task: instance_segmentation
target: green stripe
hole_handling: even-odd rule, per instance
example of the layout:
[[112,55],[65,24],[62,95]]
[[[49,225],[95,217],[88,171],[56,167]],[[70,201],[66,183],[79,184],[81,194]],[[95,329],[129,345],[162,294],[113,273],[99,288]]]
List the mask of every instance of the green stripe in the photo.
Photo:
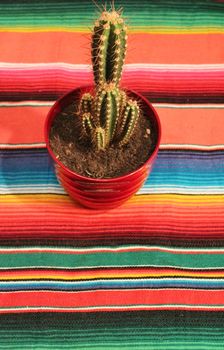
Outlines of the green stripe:
[[222,268],[224,265],[224,254],[186,254],[182,253],[182,254],[166,252],[157,252],[153,251],[143,252],[118,252],[114,251],[114,252],[74,254],[59,254],[55,252],[51,253],[42,252],[38,253],[24,253],[0,254],[0,268],[14,268],[35,266],[36,267],[50,267],[79,268],[91,267],[116,266],[120,267],[125,266],[165,266],[187,268]]
[[46,314],[2,315],[0,318],[0,349],[45,349],[49,348],[60,349],[64,348],[75,349],[131,349],[222,349],[224,344],[223,317],[220,313],[171,312],[162,311],[158,312],[108,313],[80,314]]
[[[182,28],[195,27],[223,27],[223,19],[224,3],[207,0],[179,0],[175,1],[169,0],[160,1],[156,0],[141,0],[141,7],[134,0],[124,1],[116,0],[117,9],[122,6],[124,9],[124,16],[128,18],[128,22],[129,26],[168,27],[178,27]],[[56,27],[61,26],[70,28],[73,27],[85,27],[92,24],[92,20],[96,18],[96,7],[90,0],[85,0],[81,2],[71,1],[50,1],[50,0],[34,2],[27,1],[15,0],[8,3],[5,1],[1,1],[0,6],[0,21],[1,27],[8,26],[14,27],[21,26],[39,27],[44,26],[51,26]]]
[[174,346],[178,348],[186,346],[196,347],[201,346],[218,346],[223,348],[224,337],[218,334],[223,330],[211,331],[207,334],[209,335],[192,333],[190,331],[184,335],[183,331],[182,334],[176,333],[173,329],[169,329],[168,332],[162,332],[158,328],[153,330],[153,335],[149,332],[143,333],[141,329],[133,333],[133,329],[127,330],[123,330],[122,334],[115,329],[110,331],[90,334],[89,330],[76,331],[74,332],[63,330],[49,330],[45,333],[33,330],[33,332],[22,332],[22,331],[14,333],[9,331],[0,333],[1,339],[0,344],[0,348],[11,346],[14,348],[18,348],[22,349],[25,346],[37,346],[45,350],[45,345],[52,346],[57,346],[56,349],[61,349],[65,346],[74,346],[87,348],[88,347],[96,348],[100,346],[130,346],[134,347],[151,345],[152,346],[165,346],[164,350],[169,346]]

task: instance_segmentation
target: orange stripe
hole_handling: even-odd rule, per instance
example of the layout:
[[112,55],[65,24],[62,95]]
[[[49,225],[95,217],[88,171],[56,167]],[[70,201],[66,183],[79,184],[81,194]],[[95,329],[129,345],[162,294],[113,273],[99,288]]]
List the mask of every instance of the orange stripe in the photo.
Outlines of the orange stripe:
[[[157,63],[202,64],[223,63],[224,42],[222,34],[186,34],[182,35],[178,34],[129,34],[128,45],[128,49],[126,63]],[[90,63],[90,33],[52,32],[33,32],[29,33],[9,32],[0,32],[0,40],[1,44],[0,61],[5,62],[35,63],[64,62],[79,64],[83,64]]]
[[34,280],[39,279],[46,280],[50,279],[57,280],[87,280],[115,278],[144,278],[151,277],[149,278],[158,277],[181,277],[214,278],[224,278],[224,271],[192,271],[172,269],[128,269],[120,270],[110,269],[112,270],[100,271],[72,271],[55,271],[51,270],[41,271],[1,271],[0,276],[0,280]]
[[157,110],[161,121],[162,127],[162,136],[161,143],[166,144],[172,143],[175,144],[196,144],[205,145],[224,144],[224,136],[223,109],[205,109],[201,108],[189,109],[177,109],[161,108]]
[[48,111],[50,107],[6,107],[0,108],[0,118],[1,122],[0,135],[1,144],[33,143],[44,142],[44,137],[43,133],[44,127],[44,122]]
[[[203,145],[224,144],[224,136],[223,109],[195,108],[188,109],[157,108],[158,113],[161,120],[162,128],[162,144],[194,144]],[[0,129],[0,139],[2,144],[33,143],[40,142],[44,142],[44,137],[43,133],[44,127],[44,122],[48,111],[50,107],[17,107],[13,108],[9,107],[2,107],[0,110],[0,118],[2,126]]]

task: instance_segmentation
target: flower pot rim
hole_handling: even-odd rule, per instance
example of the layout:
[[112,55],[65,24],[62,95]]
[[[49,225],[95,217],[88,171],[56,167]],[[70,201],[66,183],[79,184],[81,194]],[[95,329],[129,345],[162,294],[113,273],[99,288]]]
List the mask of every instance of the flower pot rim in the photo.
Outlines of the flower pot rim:
[[[156,157],[159,147],[161,139],[161,125],[159,117],[155,109],[149,101],[143,96],[139,93],[134,90],[131,90],[123,87],[124,90],[134,95],[145,103],[153,113],[153,117],[155,118],[157,126],[157,132],[156,145],[153,151],[149,156],[147,160],[139,167],[133,171],[123,175],[115,177],[107,178],[94,178],[82,175],[72,170],[64,165],[61,161],[57,159],[53,151],[50,146],[50,142],[49,133],[54,118],[52,118],[52,114],[55,109],[60,103],[64,99],[69,95],[74,93],[75,91],[88,90],[94,89],[94,85],[83,85],[71,90],[66,93],[56,101],[50,109],[45,120],[44,131],[45,140],[47,149],[51,157],[57,165],[61,167],[64,171],[74,177],[74,176],[78,179],[96,183],[108,183],[115,182],[121,180],[125,180],[142,170],[144,167]],[[49,122],[50,119],[52,119],[50,123]]]

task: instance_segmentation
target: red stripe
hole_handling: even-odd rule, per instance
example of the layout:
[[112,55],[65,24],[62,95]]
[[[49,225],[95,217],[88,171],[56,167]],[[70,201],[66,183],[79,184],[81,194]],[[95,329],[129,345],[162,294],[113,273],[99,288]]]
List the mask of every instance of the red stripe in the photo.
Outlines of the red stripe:
[[[223,113],[223,109],[209,109],[204,108],[198,109],[186,109],[158,108],[157,110],[163,127],[162,138],[162,143],[167,144],[189,144],[206,145],[223,144],[224,140],[223,136],[224,132]],[[51,107],[27,107],[0,107],[0,119],[2,125],[0,129],[0,142],[3,144],[14,144],[44,142],[44,124],[47,113]],[[218,210],[218,207],[211,206],[206,209],[208,214],[215,215],[214,211]],[[191,130],[191,132],[179,132],[179,130]],[[165,211],[166,213],[169,208],[163,205]],[[9,210],[11,216],[12,206]],[[23,128],[25,124],[27,128]],[[158,211],[156,208],[156,216]],[[213,212],[210,211],[214,208]]]
[[128,227],[124,228],[122,225],[116,228],[102,227],[97,230],[91,228],[84,228],[77,230],[74,226],[69,228],[64,225],[55,225],[50,228],[47,224],[43,229],[43,225],[37,225],[34,221],[35,229],[32,225],[24,227],[25,225],[22,223],[15,224],[14,227],[10,226],[0,228],[1,232],[0,237],[2,239],[7,238],[14,239],[12,238],[29,239],[73,239],[87,241],[102,240],[102,239],[106,241],[118,239],[127,239],[128,243],[130,240],[135,241],[142,239],[164,239],[173,238],[182,239],[185,241],[192,239],[203,239],[207,238],[218,239],[224,239],[223,223],[217,226],[215,222],[208,227],[199,225],[196,227],[192,225],[187,227],[184,225],[174,225],[172,221],[171,221],[165,225],[158,227],[158,225],[153,226],[143,225],[146,227],[138,227],[138,224],[134,227]]
[[[15,230],[19,233],[20,227],[22,232],[39,232],[40,236],[44,235],[48,232],[55,231],[56,235],[63,231],[65,235],[75,234],[79,236],[85,235],[87,233],[92,236],[103,233],[111,233],[119,235],[119,233],[124,234],[127,232],[145,233],[154,232],[174,232],[179,229],[183,232],[192,232],[192,236],[199,234],[205,233],[219,232],[220,228],[223,232],[224,217],[223,215],[212,217],[211,216],[207,217],[203,215],[198,216],[194,215],[190,212],[187,218],[164,215],[160,213],[155,217],[152,215],[136,217],[132,212],[133,217],[129,218],[124,228],[124,221],[127,217],[127,215],[121,216],[123,217],[112,218],[104,216],[104,220],[97,218],[93,219],[90,226],[87,225],[87,219],[82,220],[78,219],[73,223],[69,221],[69,216],[65,215],[46,217],[40,213],[38,219],[30,213],[30,216],[26,215],[11,217],[11,221],[9,221],[10,217],[1,217],[0,228],[2,234],[15,232]],[[159,220],[160,224],[158,227],[158,221]]]
[[162,290],[115,290],[111,291],[109,290],[81,292],[61,292],[39,291],[5,292],[6,293],[0,292],[0,306],[5,308],[10,307],[75,307],[93,307],[114,306],[118,306],[122,307],[132,305],[140,306],[147,305],[162,305],[173,304],[202,306],[209,305],[216,307],[224,304],[224,290],[210,290],[209,293],[205,290],[167,289]]
[[[148,34],[140,33],[134,34],[130,33],[128,37],[127,63],[187,63],[191,64],[216,63],[223,63],[224,42],[222,34],[170,34]],[[90,33],[50,32],[36,32],[28,33],[6,32],[0,32],[0,40],[1,44],[0,61],[5,62],[41,63],[58,62],[58,61],[78,64],[83,63],[90,63]],[[58,43],[60,43],[60,49],[60,53]]]

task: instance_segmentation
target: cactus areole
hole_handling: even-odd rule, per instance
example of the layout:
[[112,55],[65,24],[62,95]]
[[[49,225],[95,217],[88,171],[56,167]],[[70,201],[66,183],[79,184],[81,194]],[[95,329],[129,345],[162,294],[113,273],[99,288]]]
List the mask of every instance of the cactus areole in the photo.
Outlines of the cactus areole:
[[127,29],[120,12],[113,8],[108,11],[104,10],[95,22],[92,33],[91,42],[91,51],[94,85],[78,88],[68,93],[55,103],[48,115],[45,127],[45,135],[48,150],[56,164],[58,179],[70,195],[89,207],[114,207],[123,202],[138,190],[147,177],[158,151],[160,140],[160,123],[156,112],[148,101],[139,94],[127,89],[122,89],[120,84],[127,47]]

